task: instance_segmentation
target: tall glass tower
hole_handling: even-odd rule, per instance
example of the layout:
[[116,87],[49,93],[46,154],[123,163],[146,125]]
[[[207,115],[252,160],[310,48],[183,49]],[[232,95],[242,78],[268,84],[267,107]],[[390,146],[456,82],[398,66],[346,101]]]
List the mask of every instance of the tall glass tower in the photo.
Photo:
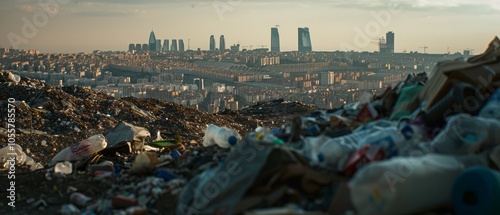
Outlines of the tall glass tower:
[[395,36],[393,32],[391,31],[390,31],[386,33],[386,43],[387,53],[394,53],[395,41]]
[[161,45],[161,41],[162,40],[158,39],[156,41],[156,51],[159,52],[160,52],[162,47]]
[[153,31],[151,31],[149,39],[149,51],[155,51],[156,49],[156,39],[155,35]]
[[181,51],[181,52],[185,51],[184,43],[183,39],[179,39],[178,43],[179,41],[179,51]]
[[280,52],[280,40],[279,35],[278,28],[271,28],[271,52]]
[[161,51],[168,52],[169,50],[169,40],[168,39],[164,39],[163,46],[163,50]]
[[221,35],[220,38],[220,42],[219,46],[220,45],[219,49],[220,51],[224,51],[226,49],[225,46],[225,40],[224,35]]
[[215,39],[214,35],[211,35],[210,38],[210,49],[208,50],[212,51],[215,51]]
[[298,28],[298,51],[301,52],[308,52],[312,51],[312,48],[310,35],[309,28],[305,27],[307,28]]
[[171,48],[171,51],[178,51],[177,40],[176,39],[172,39],[172,42],[170,50]]

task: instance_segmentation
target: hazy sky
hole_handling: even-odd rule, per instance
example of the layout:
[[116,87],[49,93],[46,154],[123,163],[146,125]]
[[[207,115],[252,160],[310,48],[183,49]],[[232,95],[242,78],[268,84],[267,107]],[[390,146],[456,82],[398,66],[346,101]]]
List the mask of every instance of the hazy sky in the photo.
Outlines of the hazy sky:
[[[127,50],[130,43],[147,43],[152,28],[159,39],[184,39],[187,50],[189,38],[191,49],[208,49],[210,35],[216,35],[217,47],[219,35],[225,35],[226,47],[239,42],[243,46],[270,47],[270,28],[278,23],[282,51],[297,50],[297,27],[310,27],[313,51],[357,50],[372,51],[377,50],[376,39],[384,36],[387,31],[395,32],[395,52],[412,51],[424,52],[422,46],[428,46],[427,53],[445,53],[448,49],[452,52],[474,49],[474,53],[479,53],[485,50],[487,45],[496,35],[500,35],[500,4],[498,0],[315,0],[39,0],[0,0],[0,47],[17,47],[25,49],[38,49],[44,52],[74,52],[100,50]],[[48,7],[40,7],[46,2],[53,3]],[[55,8],[53,2],[59,2]]]

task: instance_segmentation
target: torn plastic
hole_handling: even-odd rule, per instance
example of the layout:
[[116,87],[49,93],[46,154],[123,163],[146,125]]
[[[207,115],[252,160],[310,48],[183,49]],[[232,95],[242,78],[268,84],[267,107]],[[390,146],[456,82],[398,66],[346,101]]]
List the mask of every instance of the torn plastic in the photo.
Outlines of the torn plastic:
[[414,157],[406,158],[398,157],[388,160],[377,162],[369,165],[358,171],[354,177],[349,183],[351,200],[357,210],[361,214],[415,214],[424,212],[451,203],[451,193],[453,183],[459,174],[468,167],[478,165],[487,166],[486,156],[482,155],[471,155],[458,157],[445,155],[430,154],[420,157]]
[[432,142],[433,145],[438,153],[461,155],[478,152],[488,148],[492,148],[496,145],[500,144],[500,121],[494,119],[490,119],[479,117],[475,117],[465,114],[460,114],[451,117],[443,131],[436,136]]

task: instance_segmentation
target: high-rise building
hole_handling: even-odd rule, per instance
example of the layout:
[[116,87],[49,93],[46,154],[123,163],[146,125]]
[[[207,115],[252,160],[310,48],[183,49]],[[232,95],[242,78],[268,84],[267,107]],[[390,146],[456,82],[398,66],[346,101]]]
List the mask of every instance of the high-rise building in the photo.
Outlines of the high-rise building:
[[214,35],[211,35],[210,38],[210,45],[209,50],[211,51],[215,51],[215,46],[216,46],[215,42],[215,38]]
[[220,38],[220,42],[219,46],[220,45],[219,49],[220,51],[224,51],[226,49],[225,46],[225,40],[224,35],[221,35]]
[[142,44],[142,51],[147,52],[149,49],[149,45],[147,44]]
[[141,44],[136,44],[135,47],[136,52],[141,52],[142,50]]
[[233,52],[239,52],[240,50],[240,44],[234,44],[234,45],[230,47],[230,51]]
[[163,47],[162,51],[167,52],[169,51],[169,40],[168,39],[164,39],[163,46]]
[[153,31],[151,31],[149,39],[149,51],[155,51],[156,49],[156,39],[155,35]]
[[394,53],[395,41],[395,36],[393,32],[391,31],[390,31],[386,33],[386,44],[387,52],[390,53]]
[[312,51],[312,48],[310,35],[309,28],[305,27],[307,28],[298,28],[298,51],[301,52],[308,52]]
[[185,51],[184,43],[183,39],[179,39],[178,43],[179,41],[179,51],[181,51],[181,52]]
[[271,28],[271,52],[280,52],[280,41],[279,34],[277,26],[276,28]]
[[129,52],[133,52],[135,49],[135,45],[133,44],[129,44],[128,52],[129,50]]
[[161,40],[159,39],[157,39],[156,42],[155,46],[156,44],[156,51],[159,52],[160,52],[162,47],[161,44]]
[[197,85],[199,90],[203,90],[205,89],[204,86],[204,79],[196,78],[194,78],[193,83],[193,84]]
[[178,51],[177,40],[176,39],[172,39],[172,43],[170,49],[172,51]]

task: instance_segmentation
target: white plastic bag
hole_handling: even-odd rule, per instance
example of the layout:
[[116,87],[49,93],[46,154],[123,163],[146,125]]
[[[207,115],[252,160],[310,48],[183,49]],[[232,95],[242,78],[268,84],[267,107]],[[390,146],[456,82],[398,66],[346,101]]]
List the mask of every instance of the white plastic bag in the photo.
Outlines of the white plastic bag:
[[487,165],[486,157],[482,155],[472,155],[457,157],[435,154],[431,154],[420,157],[414,157],[404,158],[398,157],[388,160],[370,164],[358,171],[349,184],[352,203],[360,214],[413,214],[426,211],[447,204],[451,204],[451,194],[453,183],[458,175],[469,166],[478,165]]

